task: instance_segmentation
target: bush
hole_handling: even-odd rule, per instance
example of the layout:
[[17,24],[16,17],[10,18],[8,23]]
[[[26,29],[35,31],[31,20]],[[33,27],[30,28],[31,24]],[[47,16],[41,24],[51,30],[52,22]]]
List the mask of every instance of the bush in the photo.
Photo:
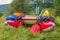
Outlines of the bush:
[[56,20],[56,25],[60,26],[60,17],[58,15],[55,20]]
[[0,11],[0,18],[3,14],[2,11],[1,13]]

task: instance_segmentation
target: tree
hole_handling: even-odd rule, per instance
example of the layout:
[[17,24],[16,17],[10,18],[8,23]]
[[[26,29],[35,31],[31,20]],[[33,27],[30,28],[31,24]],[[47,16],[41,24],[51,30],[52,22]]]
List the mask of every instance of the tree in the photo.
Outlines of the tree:
[[10,5],[10,11],[11,13],[16,11],[20,11],[25,13],[29,13],[31,10],[31,4],[29,4],[30,0],[13,0],[13,1]]
[[55,14],[56,16],[60,16],[60,0],[55,0],[55,7],[56,11]]

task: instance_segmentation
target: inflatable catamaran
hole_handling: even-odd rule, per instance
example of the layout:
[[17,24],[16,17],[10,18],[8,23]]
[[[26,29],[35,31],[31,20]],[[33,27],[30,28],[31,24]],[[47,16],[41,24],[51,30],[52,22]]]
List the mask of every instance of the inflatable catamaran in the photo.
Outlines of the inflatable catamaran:
[[[18,28],[21,24],[23,20],[37,20],[39,22],[37,22],[33,25],[31,26],[30,31],[33,33],[38,33],[42,30],[43,31],[51,30],[55,25],[55,20],[53,16],[46,10],[43,15],[39,16],[38,18],[36,17],[31,17],[21,16],[22,14],[22,12],[17,12],[10,16],[7,16],[6,19],[5,24],[7,24],[11,26],[11,27]],[[20,15],[20,13],[21,13],[21,14]]]

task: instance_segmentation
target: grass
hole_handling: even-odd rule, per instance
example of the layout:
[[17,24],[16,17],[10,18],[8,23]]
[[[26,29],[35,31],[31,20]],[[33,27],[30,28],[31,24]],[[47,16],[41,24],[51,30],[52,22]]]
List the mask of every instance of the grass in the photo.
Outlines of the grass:
[[[47,32],[37,33],[39,34],[33,35],[32,32],[31,34],[29,29],[31,28],[29,27],[20,26],[20,27],[16,29],[17,28],[12,28],[8,26],[4,25],[5,17],[6,16],[2,16],[0,19],[0,40],[60,40],[60,26],[55,26],[55,29],[53,31]],[[29,20],[29,22],[30,22],[30,21]],[[27,23],[28,23],[28,22],[27,21]],[[33,21],[33,23],[34,23],[34,22]]]
[[29,24],[33,24],[37,22],[34,20],[25,20],[24,23]]

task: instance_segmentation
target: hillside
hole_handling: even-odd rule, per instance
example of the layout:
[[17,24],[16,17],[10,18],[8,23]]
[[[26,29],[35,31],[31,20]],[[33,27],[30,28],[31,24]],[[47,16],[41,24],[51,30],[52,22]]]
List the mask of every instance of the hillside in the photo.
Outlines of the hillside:
[[7,6],[9,6],[9,4],[4,4],[6,5],[0,5],[0,12],[6,13],[7,12],[6,7]]

